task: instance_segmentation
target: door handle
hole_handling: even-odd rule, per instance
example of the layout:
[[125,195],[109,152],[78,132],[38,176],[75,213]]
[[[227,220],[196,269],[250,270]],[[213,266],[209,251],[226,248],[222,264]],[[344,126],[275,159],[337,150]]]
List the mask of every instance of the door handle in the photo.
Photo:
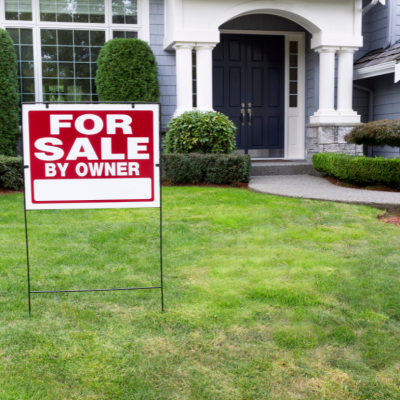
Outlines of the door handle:
[[252,110],[250,109],[248,109],[249,119],[248,125],[251,126],[252,120]]
[[245,109],[243,109],[241,110],[242,118],[242,126],[245,126]]

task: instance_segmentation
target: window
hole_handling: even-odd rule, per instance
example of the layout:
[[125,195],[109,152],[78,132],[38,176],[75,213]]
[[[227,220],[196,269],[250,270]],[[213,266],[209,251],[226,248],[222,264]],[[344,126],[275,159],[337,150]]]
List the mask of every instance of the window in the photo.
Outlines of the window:
[[195,109],[197,106],[197,59],[196,50],[193,50],[192,53],[192,81],[193,99],[193,103],[192,105]]
[[290,57],[289,66],[289,107],[294,107],[294,108],[298,107],[298,41],[290,41],[289,44],[289,59]]
[[5,0],[5,19],[8,20],[28,21],[32,21],[32,0]]
[[14,42],[14,46],[16,51],[18,62],[18,74],[21,97],[21,101],[30,102],[35,101],[35,88],[34,71],[35,73],[33,54],[33,36],[32,29],[14,28],[7,28],[7,30]]
[[138,21],[137,16],[137,0],[112,0],[112,24],[137,24]]
[[105,23],[105,0],[39,0],[40,16],[41,21],[61,22],[89,23]]
[[41,32],[41,52],[43,84],[42,83],[43,101],[97,101],[96,91],[94,79],[97,66],[96,62],[101,48],[105,42],[105,31],[68,30],[43,29]]
[[140,38],[149,42],[149,0],[0,0],[0,9],[3,14],[0,19],[0,28],[7,30],[13,39],[18,60],[18,72],[22,101],[97,101],[95,78],[97,66],[97,58],[102,47],[106,41],[115,38]]
[[125,39],[130,38],[138,38],[138,32],[132,31],[113,31],[113,38],[121,38]]

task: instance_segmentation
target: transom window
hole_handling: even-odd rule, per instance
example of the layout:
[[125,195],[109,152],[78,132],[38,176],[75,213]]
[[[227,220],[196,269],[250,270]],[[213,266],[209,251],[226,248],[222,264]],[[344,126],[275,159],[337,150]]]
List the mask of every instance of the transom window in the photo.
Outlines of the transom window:
[[21,96],[21,101],[98,101],[95,82],[98,55],[105,42],[114,38],[137,38],[149,41],[149,0],[0,0],[0,27],[8,31],[13,41],[18,60],[18,72]]

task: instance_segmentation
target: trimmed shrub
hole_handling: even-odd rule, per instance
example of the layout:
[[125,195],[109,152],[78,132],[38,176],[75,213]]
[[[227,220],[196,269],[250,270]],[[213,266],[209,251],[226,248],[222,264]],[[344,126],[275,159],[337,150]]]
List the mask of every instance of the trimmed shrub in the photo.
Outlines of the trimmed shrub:
[[358,145],[377,146],[381,146],[400,147],[400,119],[395,120],[380,120],[371,122],[355,127],[349,134],[345,136],[345,140],[349,143],[353,143]]
[[23,190],[23,170],[22,157],[16,157],[0,156],[0,182],[3,186],[5,188],[16,190]]
[[0,29],[0,154],[10,156],[14,156],[16,153],[17,139],[19,128],[20,116],[19,118],[20,109],[19,105],[20,101],[19,86],[17,73],[18,67],[17,59],[13,41],[7,31]]
[[163,170],[166,177],[175,185],[190,183],[195,184],[201,183],[228,184],[234,184],[240,182],[249,182],[251,170],[251,159],[249,155],[229,154],[231,155],[221,154],[200,154],[193,153],[189,154],[162,154]]
[[188,153],[220,153],[229,154],[236,150],[235,138],[237,129],[234,123],[228,117],[221,113],[214,112],[190,111],[184,113],[180,116],[173,119],[167,124],[168,131],[164,143],[166,153],[177,153],[181,154]]
[[158,78],[158,68],[156,59],[149,45],[144,41],[136,39],[114,39],[107,42],[101,50],[97,60],[98,68],[95,81],[100,101],[133,101],[158,102],[160,95],[160,86]]
[[381,157],[375,158],[371,158],[360,156],[354,156],[345,154],[329,153],[318,153],[313,155],[313,165],[316,170],[345,181],[362,185],[381,183],[396,189],[400,189],[400,158],[390,159]]

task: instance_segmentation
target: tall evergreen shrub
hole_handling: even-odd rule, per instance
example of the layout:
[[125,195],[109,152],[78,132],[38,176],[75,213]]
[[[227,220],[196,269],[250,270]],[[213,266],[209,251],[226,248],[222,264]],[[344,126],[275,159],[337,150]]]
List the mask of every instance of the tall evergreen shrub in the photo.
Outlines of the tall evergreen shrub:
[[98,67],[96,75],[96,85],[100,101],[135,101],[158,102],[160,95],[160,86],[158,78],[158,68],[156,59],[149,45],[145,42],[136,38],[134,39],[114,39],[107,42],[101,50],[97,61]]
[[10,36],[6,30],[0,29],[0,155],[13,156],[16,154],[17,139],[20,119],[19,117],[20,107],[19,108],[20,99],[18,79],[17,70],[18,72],[18,66],[14,44]]

